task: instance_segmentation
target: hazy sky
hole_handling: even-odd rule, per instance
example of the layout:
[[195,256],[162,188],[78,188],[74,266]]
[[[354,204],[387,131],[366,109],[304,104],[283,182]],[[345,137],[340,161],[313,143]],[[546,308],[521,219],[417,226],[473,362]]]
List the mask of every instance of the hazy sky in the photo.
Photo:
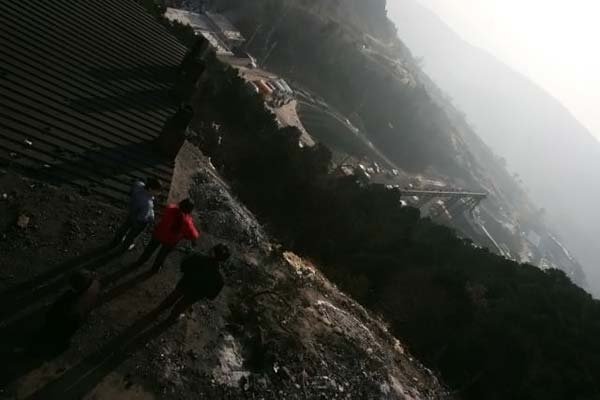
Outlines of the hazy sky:
[[600,140],[600,49],[598,43],[600,36],[600,0],[418,0],[432,10],[464,39],[472,44],[485,49],[510,66],[529,77],[556,97]]

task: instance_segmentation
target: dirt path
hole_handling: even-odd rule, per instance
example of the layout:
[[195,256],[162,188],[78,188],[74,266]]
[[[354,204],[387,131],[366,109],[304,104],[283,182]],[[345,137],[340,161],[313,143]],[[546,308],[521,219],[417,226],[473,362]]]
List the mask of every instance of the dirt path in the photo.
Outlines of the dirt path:
[[[334,287],[310,264],[291,253],[271,252],[265,234],[250,212],[232,197],[227,186],[194,148],[187,144],[176,163],[174,180],[169,196],[172,201],[190,195],[200,207],[196,217],[205,232],[199,250],[204,251],[216,242],[227,242],[234,251],[234,258],[224,269],[226,288],[214,302],[199,304],[184,318],[172,324],[166,321],[166,313],[156,313],[156,308],[174,286],[178,276],[178,262],[187,249],[173,255],[162,273],[152,276],[145,269],[131,270],[128,266],[140,250],[108,258],[84,257],[73,261],[73,257],[109,239],[119,219],[119,211],[86,198],[75,197],[71,206],[81,237],[70,239],[69,253],[64,255],[60,246],[24,248],[22,243],[25,237],[33,243],[40,243],[49,227],[58,224],[54,218],[43,219],[37,216],[61,206],[66,191],[49,187],[44,189],[43,200],[27,192],[26,198],[32,200],[32,226],[21,232],[11,223],[1,245],[13,249],[11,253],[1,252],[1,274],[10,273],[15,276],[0,295],[7,293],[21,281],[26,281],[47,271],[55,271],[56,265],[41,268],[42,259],[71,260],[71,270],[95,263],[105,282],[103,301],[77,333],[69,350],[52,359],[27,364],[21,360],[23,343],[7,340],[17,334],[25,338],[42,318],[39,309],[35,318],[28,308],[18,308],[17,315],[4,319],[0,328],[4,354],[16,361],[2,370],[1,399],[260,399],[442,399],[444,391],[431,373],[414,361],[380,323]],[[48,302],[61,291],[61,283],[48,290],[47,300],[37,297],[34,308]],[[31,183],[15,177],[14,184],[22,190]],[[69,239],[60,232],[54,236],[57,243]],[[6,263],[19,257],[24,260],[9,268]],[[14,325],[11,321],[21,317],[28,322]],[[93,237],[87,231],[96,226]]]

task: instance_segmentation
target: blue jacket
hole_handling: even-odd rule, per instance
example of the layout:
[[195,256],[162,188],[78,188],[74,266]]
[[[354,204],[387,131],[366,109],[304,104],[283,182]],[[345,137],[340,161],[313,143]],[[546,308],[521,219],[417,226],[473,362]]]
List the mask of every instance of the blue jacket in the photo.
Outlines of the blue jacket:
[[147,224],[154,221],[154,197],[146,190],[144,182],[140,181],[136,181],[132,186],[130,193],[131,196],[130,201],[130,216],[135,222]]

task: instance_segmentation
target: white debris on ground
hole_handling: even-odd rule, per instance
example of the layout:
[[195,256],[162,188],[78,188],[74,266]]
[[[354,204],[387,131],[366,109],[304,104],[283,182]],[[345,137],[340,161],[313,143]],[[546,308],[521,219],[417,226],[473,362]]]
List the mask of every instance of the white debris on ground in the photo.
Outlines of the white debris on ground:
[[244,370],[244,361],[241,353],[241,349],[239,344],[233,336],[226,334],[222,340],[221,347],[217,350],[219,363],[212,371],[213,376],[218,383],[232,387],[238,387],[242,378],[246,378],[250,375],[249,371]]

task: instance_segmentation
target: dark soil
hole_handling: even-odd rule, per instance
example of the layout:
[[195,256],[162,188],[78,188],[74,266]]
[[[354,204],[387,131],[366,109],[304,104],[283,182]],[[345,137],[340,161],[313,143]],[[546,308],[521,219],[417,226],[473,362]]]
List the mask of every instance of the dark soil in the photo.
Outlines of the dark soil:
[[[186,145],[178,160],[170,194],[171,202],[190,195],[199,206],[196,218],[204,233],[197,251],[205,252],[216,242],[228,243],[235,255],[223,270],[227,286],[215,301],[198,303],[185,317],[173,323],[155,309],[176,284],[179,260],[191,249],[186,245],[170,257],[165,269],[155,276],[147,273],[148,265],[136,270],[129,267],[140,251],[141,244],[131,253],[109,252],[101,246],[109,242],[123,215],[121,210],[69,189],[49,186],[7,171],[0,176],[0,205],[0,305],[1,315],[0,334],[3,363],[0,372],[0,398],[13,399],[349,399],[441,399],[447,396],[433,374],[411,358],[381,323],[327,282],[314,266],[293,254],[274,247],[252,215],[231,196],[227,186],[194,147]],[[102,301],[74,337],[70,348],[61,354],[41,359],[28,355],[27,349],[44,319],[45,306],[65,289],[65,276],[80,267],[97,271],[104,283]]]

